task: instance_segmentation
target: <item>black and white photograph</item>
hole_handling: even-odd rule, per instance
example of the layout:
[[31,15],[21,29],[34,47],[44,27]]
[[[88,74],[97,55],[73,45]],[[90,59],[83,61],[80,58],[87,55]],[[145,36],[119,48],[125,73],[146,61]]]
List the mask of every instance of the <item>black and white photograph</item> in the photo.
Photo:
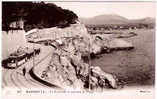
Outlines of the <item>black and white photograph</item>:
[[[27,95],[34,92],[39,94],[45,90],[44,93],[53,95],[51,91],[55,91],[67,93],[71,92],[72,93],[78,92],[83,94],[88,93],[92,94],[96,93],[103,94],[103,96],[93,96],[96,98],[104,99],[106,92],[110,94],[110,99],[115,99],[119,97],[121,99],[155,99],[155,33],[156,17],[155,12],[156,2],[154,1],[98,1],[22,1],[1,1],[2,16],[1,14],[2,23],[1,28],[2,28],[1,37],[2,46],[1,47],[1,71],[2,75],[1,83],[2,95],[4,99],[11,99],[5,97],[11,93],[15,94],[15,99],[17,94],[23,93]],[[111,95],[118,92],[118,95]]]

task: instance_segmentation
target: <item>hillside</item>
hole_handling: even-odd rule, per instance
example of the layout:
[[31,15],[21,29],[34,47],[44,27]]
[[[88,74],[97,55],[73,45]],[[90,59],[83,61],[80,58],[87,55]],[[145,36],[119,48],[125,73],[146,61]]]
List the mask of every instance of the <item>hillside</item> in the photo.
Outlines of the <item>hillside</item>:
[[155,22],[155,18],[147,17],[145,18],[133,20],[130,20],[130,23],[135,23],[148,24],[154,24]]
[[[19,20],[23,20],[24,22],[24,29],[27,31],[33,28],[48,28],[57,26],[62,27],[66,27],[70,25],[68,24],[72,24],[76,22],[74,21],[78,18],[76,14],[69,10],[61,8],[56,5],[52,3],[48,3],[40,2],[37,3],[33,2],[2,2],[2,30],[10,30],[10,24],[13,22],[18,22]],[[16,27],[18,30],[18,25]]]
[[79,18],[80,21],[85,24],[92,24],[96,25],[109,24],[134,24],[138,23],[143,24],[148,24],[155,23],[155,18],[147,17],[148,18],[138,19],[130,20],[124,17],[114,14],[106,14],[102,15],[99,15],[94,17],[88,18]]

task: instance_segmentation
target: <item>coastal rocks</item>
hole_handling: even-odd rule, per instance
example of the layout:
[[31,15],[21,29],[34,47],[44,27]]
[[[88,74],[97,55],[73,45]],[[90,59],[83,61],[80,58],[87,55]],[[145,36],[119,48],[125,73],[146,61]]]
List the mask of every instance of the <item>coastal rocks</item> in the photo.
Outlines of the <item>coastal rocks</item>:
[[101,46],[102,50],[106,51],[107,53],[109,51],[110,52],[114,50],[129,50],[134,48],[133,44],[129,42],[122,39],[116,38],[113,36],[108,36],[107,38],[107,36],[103,34],[104,35],[96,35],[91,38],[94,38],[92,43],[93,45],[93,41],[98,47],[98,45]]
[[102,71],[99,67],[91,66],[83,59],[84,56],[88,56],[91,53],[89,49],[90,47],[89,43],[83,38],[81,37],[77,37],[73,38],[69,38],[57,40],[55,44],[56,49],[53,54],[50,61],[49,65],[46,70],[45,70],[48,75],[49,81],[61,87],[66,89],[69,88],[80,89],[84,90],[90,88],[93,90],[97,88],[117,88],[116,81],[112,74],[107,73]]
[[91,66],[91,73],[92,79],[96,79],[94,80],[93,80],[96,85],[93,86],[97,87],[101,87],[103,88],[107,87],[114,88],[114,89],[118,88],[117,84],[116,77],[111,74],[105,72],[101,70],[101,68],[97,66],[93,66],[92,68]]
[[71,60],[68,55],[68,53],[62,54],[59,51],[55,52],[52,56],[52,58],[49,65],[50,69],[51,70],[47,71],[51,73],[50,77],[51,75],[50,79],[56,80],[57,83],[56,84],[64,88],[70,87],[75,88],[81,88],[83,87],[83,83],[78,79],[77,78],[75,69],[70,62]]
[[[109,73],[103,72],[99,66],[91,66],[90,62],[92,54],[96,55],[101,54],[102,51],[108,51],[108,45],[112,39],[112,38],[106,36],[98,35],[92,36],[88,34],[86,29],[84,25],[80,24],[74,24],[64,29],[55,28],[39,30],[38,33],[39,38],[43,38],[41,41],[44,42],[48,42],[48,46],[52,46],[55,50],[52,55],[49,64],[45,70],[44,69],[44,74],[48,76],[42,77],[52,83],[65,89],[71,88],[74,89],[80,89],[85,90],[90,88],[92,90],[108,88],[117,88],[117,82],[116,77]],[[40,40],[41,39],[36,40],[40,42]],[[65,34],[67,35],[62,35]]]

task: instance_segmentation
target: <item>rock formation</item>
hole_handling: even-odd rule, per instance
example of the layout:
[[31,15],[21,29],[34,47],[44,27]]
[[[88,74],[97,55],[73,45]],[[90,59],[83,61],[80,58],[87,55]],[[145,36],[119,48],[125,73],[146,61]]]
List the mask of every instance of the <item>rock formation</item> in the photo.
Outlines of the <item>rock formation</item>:
[[117,49],[120,45],[120,48],[133,46],[129,43],[121,40],[115,40],[115,38],[113,38],[113,35],[90,35],[87,31],[87,30],[83,24],[77,23],[78,24],[73,24],[66,28],[62,29],[56,27],[48,29],[44,29],[40,30],[35,34],[39,36],[36,38],[39,43],[41,38],[42,38],[41,42],[47,42],[51,47],[55,48],[55,50],[52,55],[51,60],[49,64],[45,70],[42,72],[48,76],[42,77],[52,83],[57,85],[65,89],[69,88],[88,89],[90,89],[89,88],[93,90],[106,88],[116,88],[118,87],[117,82],[117,80],[115,76],[109,73],[103,72],[99,66],[91,66],[90,62],[92,55],[96,55],[100,54],[105,51],[106,52],[110,52],[110,48],[109,47],[113,45],[113,49],[115,46],[114,42],[118,42],[116,43],[116,47]]
[[[108,73],[104,72],[99,68],[101,67],[94,66],[90,66],[90,63],[89,65],[88,61],[85,61],[83,57],[87,57],[87,60],[89,60],[90,58],[90,53],[94,53],[89,51],[91,51],[92,50],[88,50],[92,47],[90,47],[90,43],[86,40],[88,38],[80,37],[72,37],[74,38],[69,38],[57,40],[54,44],[54,42],[52,42],[52,45],[56,47],[56,49],[52,56],[52,58],[46,70],[45,70],[48,75],[48,78],[53,82],[59,86],[60,86],[66,89],[67,88],[71,88],[86,89],[90,87],[93,90],[97,88],[107,88],[105,87],[117,88],[115,77],[112,75]],[[94,48],[98,48],[94,46],[92,51],[96,51],[95,50]],[[94,43],[91,45],[99,45]],[[101,50],[101,46],[99,44],[100,48]],[[96,50],[99,51],[100,53],[100,50]],[[93,52],[96,53],[98,52]]]

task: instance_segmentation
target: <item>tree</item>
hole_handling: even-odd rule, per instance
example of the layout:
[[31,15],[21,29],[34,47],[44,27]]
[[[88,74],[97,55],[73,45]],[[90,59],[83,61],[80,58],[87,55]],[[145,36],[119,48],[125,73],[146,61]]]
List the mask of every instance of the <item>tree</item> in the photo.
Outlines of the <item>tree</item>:
[[[31,27],[30,29],[36,27],[38,28],[39,27],[47,28],[56,26],[60,26],[64,25],[64,27],[69,26],[69,24],[75,23],[75,22],[78,17],[75,13],[66,9],[62,9],[61,7],[56,7],[58,6],[52,3],[45,4],[44,2],[2,2],[2,30],[8,30],[10,29],[9,26],[11,22],[18,21],[20,19],[26,20],[25,21],[25,27],[30,26],[28,27],[32,26]],[[26,27],[25,30],[27,30]]]

